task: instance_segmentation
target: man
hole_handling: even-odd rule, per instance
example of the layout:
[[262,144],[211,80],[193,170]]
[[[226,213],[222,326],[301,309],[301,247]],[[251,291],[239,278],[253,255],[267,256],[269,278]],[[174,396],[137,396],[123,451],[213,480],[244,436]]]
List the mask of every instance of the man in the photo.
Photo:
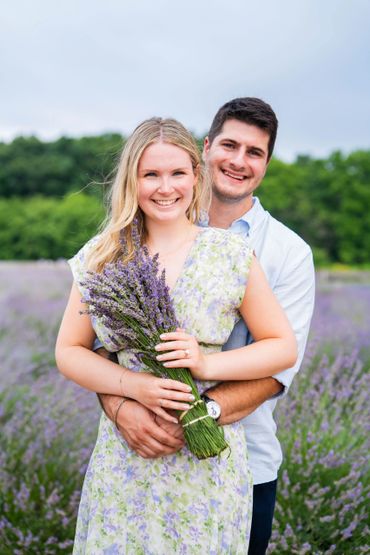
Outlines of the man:
[[[260,99],[247,97],[232,100],[220,108],[214,119],[204,145],[203,158],[211,177],[213,193],[209,214],[200,224],[229,229],[244,236],[254,250],[265,272],[270,285],[289,318],[298,342],[299,356],[295,366],[273,377],[243,382],[225,382],[209,390],[205,399],[210,411],[222,426],[243,419],[247,439],[249,458],[254,480],[252,528],[249,555],[265,554],[270,536],[276,495],[277,475],[282,458],[281,448],[275,434],[276,430],[273,413],[278,397],[286,392],[302,361],[313,309],[314,295],[314,273],[311,250],[303,240],[263,209],[259,200],[252,195],[262,181],[271,158],[276,138],[278,121],[271,107]],[[103,395],[101,399],[106,413],[116,424],[129,446],[142,456],[148,458],[162,456],[175,452],[183,446],[183,438],[180,426],[162,421],[141,405],[130,399],[122,404],[121,398]],[[235,327],[224,349],[237,348],[253,341],[244,324],[241,320]]]

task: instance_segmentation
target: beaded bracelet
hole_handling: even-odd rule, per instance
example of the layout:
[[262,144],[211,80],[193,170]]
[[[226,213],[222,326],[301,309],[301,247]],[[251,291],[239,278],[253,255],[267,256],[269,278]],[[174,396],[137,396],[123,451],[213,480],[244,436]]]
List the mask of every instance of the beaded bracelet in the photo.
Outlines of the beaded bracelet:
[[128,399],[125,397],[123,397],[123,398],[119,404],[116,411],[114,418],[114,423],[117,429],[118,430],[119,430],[117,421],[119,412],[122,406]]

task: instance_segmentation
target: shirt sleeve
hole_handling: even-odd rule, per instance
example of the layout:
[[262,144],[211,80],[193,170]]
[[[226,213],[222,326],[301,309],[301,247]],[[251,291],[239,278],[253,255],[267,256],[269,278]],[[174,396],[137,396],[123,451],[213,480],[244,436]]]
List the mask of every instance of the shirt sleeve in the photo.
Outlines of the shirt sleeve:
[[301,246],[294,252],[289,254],[289,258],[283,266],[282,274],[273,290],[291,325],[297,341],[298,353],[297,363],[292,367],[272,376],[284,386],[284,390],[276,396],[281,396],[286,394],[296,373],[298,372],[302,362],[308,337],[309,329],[314,307],[315,285],[315,277],[312,253],[308,245],[304,245],[305,249]]
[[94,341],[93,347],[92,350],[95,351],[96,351],[101,348],[104,347],[102,343],[98,337],[96,337]]

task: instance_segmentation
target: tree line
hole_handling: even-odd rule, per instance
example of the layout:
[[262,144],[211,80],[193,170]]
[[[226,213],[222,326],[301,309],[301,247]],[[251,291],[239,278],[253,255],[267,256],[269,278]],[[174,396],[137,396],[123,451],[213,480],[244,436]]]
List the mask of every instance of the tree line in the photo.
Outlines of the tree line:
[[[76,138],[62,137],[52,142],[45,142],[33,137],[18,137],[10,143],[0,143],[0,259],[28,259],[69,257],[94,233],[104,216],[103,199],[125,138],[118,134],[106,134],[101,136]],[[370,241],[370,151],[359,150],[346,155],[336,151],[323,160],[306,156],[298,156],[294,162],[288,163],[274,158],[270,163],[263,183],[257,193],[267,210],[302,236],[313,248],[317,264],[338,263],[353,265],[365,265],[369,263]],[[203,140],[197,139],[200,146]]]

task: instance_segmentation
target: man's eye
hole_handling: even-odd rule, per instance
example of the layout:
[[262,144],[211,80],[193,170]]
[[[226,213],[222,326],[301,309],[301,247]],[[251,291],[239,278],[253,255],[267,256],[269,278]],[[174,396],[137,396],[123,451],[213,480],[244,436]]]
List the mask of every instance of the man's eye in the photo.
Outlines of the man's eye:
[[234,144],[232,143],[223,143],[223,145],[225,148],[232,149],[234,148]]

